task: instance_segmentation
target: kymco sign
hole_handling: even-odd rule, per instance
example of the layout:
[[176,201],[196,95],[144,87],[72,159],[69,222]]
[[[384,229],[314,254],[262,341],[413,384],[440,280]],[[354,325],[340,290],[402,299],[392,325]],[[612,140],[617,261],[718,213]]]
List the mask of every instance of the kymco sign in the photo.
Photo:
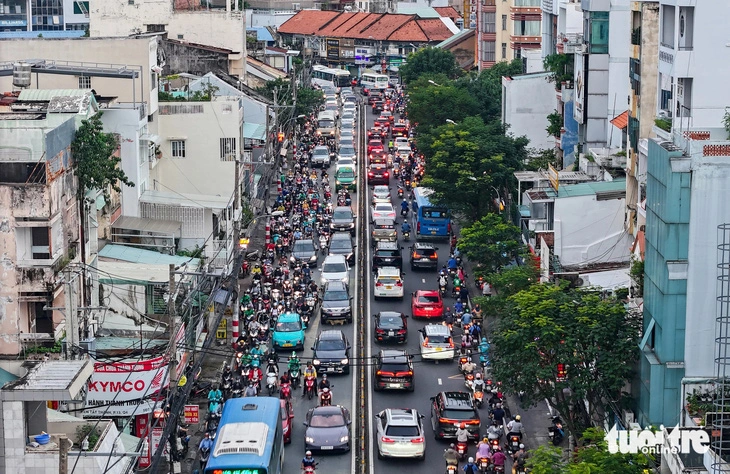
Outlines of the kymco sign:
[[139,399],[156,393],[169,384],[167,361],[162,356],[140,362],[132,363],[115,363],[111,364],[95,363],[95,371],[88,385],[88,394],[87,399],[94,402],[103,401],[112,401],[119,402]]

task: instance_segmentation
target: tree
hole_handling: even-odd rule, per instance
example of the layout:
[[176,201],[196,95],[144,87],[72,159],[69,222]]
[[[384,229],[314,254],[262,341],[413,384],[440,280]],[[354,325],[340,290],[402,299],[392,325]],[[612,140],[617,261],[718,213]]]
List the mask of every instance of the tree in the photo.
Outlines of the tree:
[[[291,80],[279,78],[272,81],[268,81],[262,86],[255,90],[265,97],[273,101],[275,97],[278,105],[293,105],[293,92]],[[296,91],[297,95],[296,106],[292,113],[292,117],[296,117],[300,115],[306,115],[319,108],[324,102],[324,97],[321,91],[308,87],[299,86]]]
[[450,78],[457,78],[462,72],[458,65],[454,56],[450,51],[438,48],[428,47],[419,50],[409,55],[406,63],[400,69],[400,74],[403,81],[407,84],[417,79],[424,74],[443,74]]
[[543,65],[545,70],[552,73],[551,81],[556,83],[555,84],[557,90],[559,88],[561,83],[571,81],[573,80],[573,55],[557,53],[546,56],[543,61]]
[[[497,323],[493,336],[492,362],[495,376],[514,392],[524,392],[524,401],[529,404],[547,400],[560,414],[568,431],[579,441],[585,428],[594,423],[602,423],[601,409],[607,400],[618,401],[624,396],[621,390],[625,383],[632,375],[632,367],[638,356],[637,347],[641,318],[627,312],[622,302],[612,298],[602,299],[595,292],[539,283],[510,297],[507,307]],[[558,363],[566,376],[558,379]]]
[[422,185],[434,189],[433,199],[449,208],[467,222],[474,222],[495,208],[493,199],[497,197],[494,188],[504,190],[515,189],[513,171],[520,170],[527,155],[526,150],[528,140],[523,137],[516,138],[504,135],[505,127],[497,121],[487,124],[479,117],[467,117],[460,123],[443,125],[419,134],[418,144],[426,158],[426,170]]
[[535,153],[531,153],[531,155],[528,159],[525,169],[532,171],[545,170],[549,169],[549,166],[557,167],[558,161],[554,149],[541,149]]
[[514,265],[504,268],[499,272],[492,273],[485,276],[485,280],[489,282],[497,293],[497,297],[505,299],[524,290],[539,282],[540,272],[537,259],[531,254],[525,251],[526,255],[522,255],[520,259],[522,265]]
[[520,230],[514,225],[505,221],[501,216],[494,214],[487,214],[479,220],[468,226],[462,228],[459,240],[459,249],[480,269],[488,268],[495,271],[511,262],[515,257],[520,246]]
[[537,448],[530,451],[527,459],[526,464],[532,474],[563,474],[567,463],[563,458],[561,449],[557,447],[542,445]]
[[[102,111],[89,119],[83,120],[71,144],[71,150],[73,158],[73,168],[78,181],[77,196],[81,202],[89,190],[99,190],[108,198],[109,188],[121,193],[120,182],[131,187],[136,186],[128,178],[119,165],[122,159],[114,155],[118,147],[118,142],[114,134],[103,132],[103,125],[101,121]],[[85,213],[81,213],[82,219]]]
[[459,122],[468,116],[479,116],[479,105],[475,98],[471,96],[466,89],[458,87],[451,81],[438,82],[439,87],[420,80],[409,88],[408,116],[411,122],[418,125],[419,133],[425,132],[447,123],[446,119]]
[[547,116],[548,124],[546,131],[548,136],[555,137],[560,137],[561,130],[563,126],[563,116],[555,109],[552,113]]
[[610,453],[605,438],[605,433],[601,428],[590,427],[584,431],[581,442],[582,447],[576,451],[571,463],[567,467],[567,473],[572,474],[642,474],[647,468],[651,468],[655,460],[643,454],[632,454]]
[[472,75],[463,77],[456,81],[459,86],[465,88],[468,92],[480,105],[480,114],[484,121],[488,123],[495,120],[501,120],[502,104],[502,78],[505,76],[512,76],[524,73],[522,61],[518,58],[510,62],[503,61],[498,63],[476,75]]

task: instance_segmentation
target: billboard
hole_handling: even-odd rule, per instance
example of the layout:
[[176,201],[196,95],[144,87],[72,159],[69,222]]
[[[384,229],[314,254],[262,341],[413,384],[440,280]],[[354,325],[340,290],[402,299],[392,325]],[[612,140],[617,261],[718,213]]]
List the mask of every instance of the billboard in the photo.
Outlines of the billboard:
[[580,124],[584,123],[584,104],[585,106],[586,78],[584,64],[586,56],[579,54],[575,54],[574,65],[575,82],[574,99],[574,119]]
[[87,399],[87,406],[106,404],[113,402],[120,402],[135,401],[153,395],[169,385],[168,361],[164,356],[158,357],[137,362],[125,363],[113,363],[95,362],[94,367],[94,372],[88,384]]
[[340,60],[340,39],[328,38],[326,41],[326,56],[328,60]]

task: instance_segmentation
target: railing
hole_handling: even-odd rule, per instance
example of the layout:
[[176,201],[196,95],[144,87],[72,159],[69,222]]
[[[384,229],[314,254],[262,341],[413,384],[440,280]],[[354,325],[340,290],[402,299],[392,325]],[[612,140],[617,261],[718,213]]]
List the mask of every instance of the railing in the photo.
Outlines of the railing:
[[636,27],[638,28],[633,29],[631,36],[631,44],[634,45],[641,45],[641,27]]

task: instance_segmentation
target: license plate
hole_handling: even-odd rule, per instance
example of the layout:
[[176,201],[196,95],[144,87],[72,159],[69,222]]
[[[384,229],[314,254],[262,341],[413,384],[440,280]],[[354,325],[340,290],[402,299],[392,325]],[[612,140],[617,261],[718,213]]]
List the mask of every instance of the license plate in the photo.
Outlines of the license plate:
[[323,446],[322,445],[321,450],[333,450],[333,446]]
[[333,373],[337,370],[334,368],[327,368],[326,371],[328,373]]
[[397,383],[390,383],[392,384],[388,384],[389,388],[403,388],[403,384]]
[[293,344],[289,343],[286,343],[282,344],[282,347],[293,347]]
[[434,235],[438,232],[435,230],[431,230],[431,234]]
[[394,336],[395,334],[395,332],[393,331],[388,331],[388,335],[390,336]]
[[386,285],[386,290],[392,290],[393,287],[388,285]]
[[435,348],[437,352],[441,352],[443,349],[444,348],[438,347]]

